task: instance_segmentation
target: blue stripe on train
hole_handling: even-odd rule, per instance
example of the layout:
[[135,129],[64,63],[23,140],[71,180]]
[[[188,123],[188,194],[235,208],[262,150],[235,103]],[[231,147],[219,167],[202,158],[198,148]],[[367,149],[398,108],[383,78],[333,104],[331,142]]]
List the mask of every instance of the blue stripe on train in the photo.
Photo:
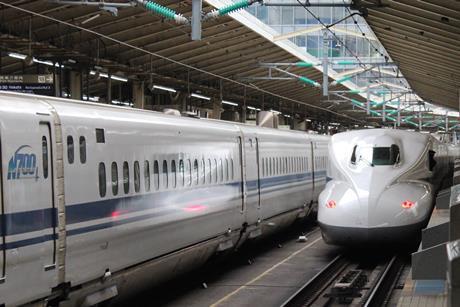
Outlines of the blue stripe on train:
[[[151,204],[163,199],[168,194],[177,194],[173,191],[164,191],[155,193],[131,196],[120,198],[103,200],[99,201],[68,206],[66,208],[66,220],[67,224],[73,224],[110,217],[113,212],[121,209],[123,215],[124,214],[151,209]],[[0,221],[0,226],[7,225],[3,232],[7,235],[11,235],[47,229],[56,225],[56,219],[57,214],[56,209],[44,209],[31,211],[8,214],[4,215],[4,222]],[[159,212],[121,220],[113,221],[67,231],[69,236],[85,233],[133,222],[173,213],[176,209],[170,209]],[[262,189],[312,179],[311,173],[299,174],[266,178],[260,180]],[[48,241],[53,239],[53,235],[47,235],[34,238],[17,241],[0,245],[0,250],[20,247]],[[247,181],[248,191],[257,190],[257,180]],[[203,196],[203,194],[197,190],[208,190],[209,187],[194,188],[194,193]],[[239,181],[218,186],[227,186],[237,187],[241,184]],[[270,189],[271,192],[284,189],[287,187],[280,187],[277,189]],[[326,171],[317,171],[315,175],[323,175]],[[232,200],[240,198],[240,194],[232,199]],[[295,186],[305,184],[302,182]],[[150,201],[145,201],[146,196]],[[317,178],[322,181],[325,178]]]

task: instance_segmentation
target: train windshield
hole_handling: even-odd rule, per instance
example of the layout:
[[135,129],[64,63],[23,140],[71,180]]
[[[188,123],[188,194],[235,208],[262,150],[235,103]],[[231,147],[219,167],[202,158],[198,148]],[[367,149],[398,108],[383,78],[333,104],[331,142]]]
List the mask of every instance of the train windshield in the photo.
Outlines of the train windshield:
[[371,166],[389,165],[393,165],[399,163],[400,157],[400,151],[397,145],[394,144],[389,147],[379,147],[363,146],[359,146],[355,145],[353,151],[351,159],[351,163],[354,164],[361,162],[366,163]]

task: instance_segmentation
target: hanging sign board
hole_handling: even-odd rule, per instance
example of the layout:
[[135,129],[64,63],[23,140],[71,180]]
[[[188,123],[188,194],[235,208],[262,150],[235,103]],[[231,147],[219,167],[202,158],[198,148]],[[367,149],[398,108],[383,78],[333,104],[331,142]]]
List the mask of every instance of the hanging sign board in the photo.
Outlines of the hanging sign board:
[[0,90],[27,93],[40,95],[55,96],[53,74],[47,74],[45,75],[0,75]]

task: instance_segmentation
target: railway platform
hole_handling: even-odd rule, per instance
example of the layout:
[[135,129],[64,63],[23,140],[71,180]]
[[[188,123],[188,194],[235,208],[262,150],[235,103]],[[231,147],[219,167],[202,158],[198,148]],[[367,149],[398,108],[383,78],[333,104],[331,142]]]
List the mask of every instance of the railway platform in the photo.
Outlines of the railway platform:
[[146,292],[133,303],[139,306],[148,302],[157,302],[162,306],[174,307],[185,306],[211,306],[215,307],[232,306],[279,306],[302,286],[305,281],[311,278],[316,274],[340,253],[340,248],[325,244],[317,227],[313,226],[311,230],[306,233],[306,241],[299,241],[296,234],[289,234],[280,239],[275,238],[266,240],[257,245],[261,250],[254,248],[245,256],[240,255],[236,264],[225,260],[223,264],[212,265],[211,272],[207,271],[199,276],[196,275],[186,281],[184,285],[172,284],[177,289],[171,292],[176,293],[171,297],[158,297],[158,291]]
[[419,250],[412,255],[412,267],[407,277],[406,281],[398,302],[398,306],[405,307],[432,306],[457,306],[460,302],[458,299],[458,290],[457,285],[459,282],[458,276],[455,274],[458,266],[456,262],[458,255],[457,248],[459,236],[458,226],[458,211],[460,203],[460,160],[455,161],[451,187],[440,192],[437,199],[436,206],[427,227],[422,233],[422,241]]

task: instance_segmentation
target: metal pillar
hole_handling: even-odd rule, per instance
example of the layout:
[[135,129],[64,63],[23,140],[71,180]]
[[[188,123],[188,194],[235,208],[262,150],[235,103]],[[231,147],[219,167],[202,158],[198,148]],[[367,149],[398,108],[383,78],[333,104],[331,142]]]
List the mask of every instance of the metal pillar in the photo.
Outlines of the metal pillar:
[[323,33],[322,40],[323,46],[322,53],[323,75],[323,96],[328,96],[329,79],[328,72],[328,57],[329,43],[328,30],[324,28]]
[[107,82],[107,94],[106,103],[109,104],[112,102],[112,80],[110,72],[108,75]]
[[82,73],[78,71],[70,71],[70,98],[80,100],[82,99]]
[[135,109],[136,108],[143,109],[145,108],[145,104],[144,85],[144,81],[134,81],[132,85],[133,101]]
[[192,0],[192,8],[191,29],[191,39],[194,40],[201,40],[201,22],[202,18],[201,14],[202,10],[202,0]]
[[370,113],[370,84],[368,84],[366,88],[366,100],[367,98],[366,105],[366,110],[368,116]]

